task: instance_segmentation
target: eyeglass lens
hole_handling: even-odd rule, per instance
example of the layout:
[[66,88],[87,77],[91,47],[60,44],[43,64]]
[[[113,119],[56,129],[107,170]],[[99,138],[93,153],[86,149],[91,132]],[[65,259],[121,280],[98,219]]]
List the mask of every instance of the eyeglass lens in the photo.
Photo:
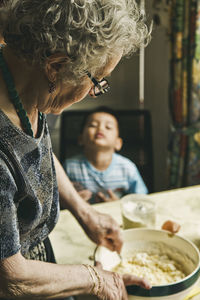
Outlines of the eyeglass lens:
[[107,80],[106,79],[102,79],[99,83],[98,81],[98,85],[95,85],[93,89],[94,90],[94,94],[97,96],[105,93],[109,90],[109,85]]

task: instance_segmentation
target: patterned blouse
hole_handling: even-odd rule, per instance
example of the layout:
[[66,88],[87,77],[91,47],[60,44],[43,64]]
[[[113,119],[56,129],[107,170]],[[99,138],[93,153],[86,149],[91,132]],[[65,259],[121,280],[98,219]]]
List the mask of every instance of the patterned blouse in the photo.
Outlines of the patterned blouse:
[[4,113],[0,109],[0,141],[7,150],[6,153],[9,161],[10,153],[16,162],[14,168],[21,173],[20,188],[19,192],[18,186],[9,167],[4,158],[0,155],[0,260],[16,254],[19,250],[26,257],[33,249],[45,239],[52,230],[57,222],[59,211],[58,193],[55,170],[53,160],[51,142],[46,119],[44,116],[38,138],[33,138],[29,136],[13,124]]

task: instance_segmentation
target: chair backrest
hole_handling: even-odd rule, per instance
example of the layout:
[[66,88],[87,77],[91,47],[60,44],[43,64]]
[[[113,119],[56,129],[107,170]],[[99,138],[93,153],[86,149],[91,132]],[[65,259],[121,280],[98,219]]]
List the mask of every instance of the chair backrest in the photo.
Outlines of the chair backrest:
[[[118,116],[120,129],[120,134],[123,139],[123,147],[119,153],[127,157],[133,161],[137,166],[148,188],[149,192],[154,192],[153,167],[152,135],[151,118],[150,114],[148,110],[115,110]],[[61,164],[65,159],[77,154],[81,152],[81,149],[77,141],[79,135],[82,122],[84,117],[88,114],[89,110],[70,110],[63,112],[61,117],[60,150],[60,156]]]

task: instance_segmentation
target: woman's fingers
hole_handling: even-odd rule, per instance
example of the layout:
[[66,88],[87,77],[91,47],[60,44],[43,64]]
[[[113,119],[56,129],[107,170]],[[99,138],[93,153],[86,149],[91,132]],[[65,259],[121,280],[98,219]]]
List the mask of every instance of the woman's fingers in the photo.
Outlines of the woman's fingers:
[[134,275],[126,274],[124,274],[123,277],[123,279],[125,286],[132,285],[137,285],[145,289],[151,289],[152,286],[151,285],[148,281],[149,280],[138,277]]
[[90,205],[90,213],[88,213],[89,217],[83,221],[82,227],[83,227],[86,233],[90,239],[98,245],[102,245],[109,248],[109,249],[113,251],[115,250],[120,253],[121,248],[123,243],[121,230],[118,224],[110,215],[97,212]]
[[101,295],[100,299],[115,300],[128,300],[128,295],[126,289],[126,285],[137,285],[145,289],[150,289],[151,287],[150,283],[145,279],[133,275],[127,274],[121,275],[117,273],[113,272],[104,271],[100,262],[98,260],[95,265],[96,265],[97,269],[103,277],[102,282],[103,286]]
[[109,238],[107,237],[104,241],[102,245],[109,249],[109,250],[118,252],[120,254],[122,246],[123,241],[118,238],[117,242],[116,239],[113,237]]
[[101,226],[103,229],[102,234],[102,238],[100,244],[106,247],[112,251],[116,251],[119,253],[120,253],[123,243],[122,233],[121,232],[118,224],[109,215],[105,214],[101,214],[101,218],[100,222]]
[[94,262],[95,267],[96,267],[103,270],[103,266],[102,266],[101,262],[97,261]]
[[127,293],[122,276],[120,274],[103,270],[102,267],[101,263],[97,261],[95,267],[100,276],[101,280],[101,287],[102,285],[101,293],[98,295],[99,299],[104,300],[128,300],[128,297]]

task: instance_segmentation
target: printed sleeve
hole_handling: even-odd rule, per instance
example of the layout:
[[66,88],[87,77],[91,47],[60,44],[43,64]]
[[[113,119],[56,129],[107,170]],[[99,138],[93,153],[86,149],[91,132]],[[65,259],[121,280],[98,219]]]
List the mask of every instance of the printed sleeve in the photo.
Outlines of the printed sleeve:
[[129,189],[128,193],[145,194],[149,193],[148,192],[148,190],[143,180],[141,175],[140,175],[139,171],[134,163],[132,166],[132,169],[129,175]]
[[0,217],[0,259],[4,259],[13,255],[17,253],[20,249],[20,242],[18,226],[17,219],[17,211],[16,206],[14,202],[14,196],[17,190],[15,182],[9,170],[4,161],[0,158]]

